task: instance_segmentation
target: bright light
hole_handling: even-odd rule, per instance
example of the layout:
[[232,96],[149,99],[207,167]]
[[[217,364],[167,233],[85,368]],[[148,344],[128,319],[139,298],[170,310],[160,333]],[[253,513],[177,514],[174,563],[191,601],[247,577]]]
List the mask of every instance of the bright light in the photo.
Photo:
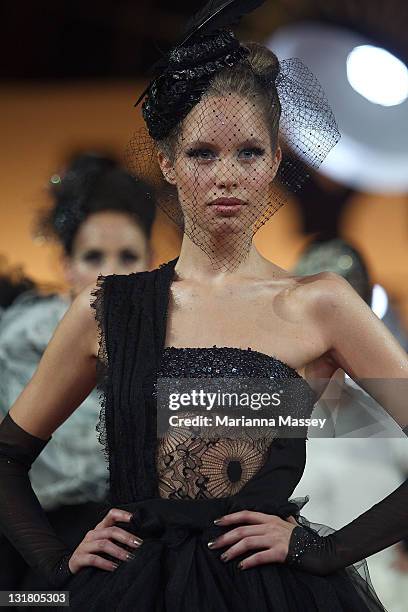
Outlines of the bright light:
[[382,286],[378,284],[374,284],[372,292],[372,298],[371,307],[375,314],[381,319],[382,319],[387,311],[388,307],[388,298],[387,294],[385,290]]
[[369,45],[362,45],[354,48],[347,57],[347,75],[350,85],[361,95],[373,103],[385,106],[392,106],[400,104],[408,98],[408,70],[406,65],[386,50]]

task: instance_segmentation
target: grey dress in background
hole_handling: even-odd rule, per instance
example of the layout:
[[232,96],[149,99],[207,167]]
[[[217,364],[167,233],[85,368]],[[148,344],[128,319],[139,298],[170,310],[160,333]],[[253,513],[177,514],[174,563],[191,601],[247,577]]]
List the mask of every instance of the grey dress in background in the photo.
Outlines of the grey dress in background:
[[[99,419],[100,407],[98,393],[95,388],[86,399],[62,425],[53,433],[52,438],[33,464],[29,473],[31,484],[42,506],[51,525],[62,541],[72,550],[80,543],[87,531],[95,526],[107,496],[109,475],[108,468],[96,428]],[[0,420],[5,416],[34,373],[45,349],[57,326],[69,307],[69,301],[58,295],[43,296],[31,291],[19,296],[9,308],[0,311]],[[0,590],[48,590],[53,587],[35,571],[31,569],[9,541],[0,533]]]
[[[96,429],[100,410],[98,393],[95,388],[82,404],[53,434],[51,440],[31,468],[30,475],[32,486],[40,502],[45,510],[52,510],[67,504],[79,504],[91,501],[96,502],[102,501],[106,497],[108,485],[108,470]],[[4,416],[31,378],[59,322],[69,307],[69,302],[59,295],[42,296],[30,291],[20,296],[11,307],[4,311],[0,319],[0,419]]]

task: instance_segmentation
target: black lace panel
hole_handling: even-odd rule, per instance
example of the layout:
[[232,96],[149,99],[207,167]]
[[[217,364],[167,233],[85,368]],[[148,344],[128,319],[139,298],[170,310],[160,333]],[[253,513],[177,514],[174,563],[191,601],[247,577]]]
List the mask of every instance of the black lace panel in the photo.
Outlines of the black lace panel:
[[105,304],[104,295],[104,287],[105,277],[100,275],[97,281],[97,285],[95,289],[92,293],[93,299],[91,305],[95,312],[95,317],[98,327],[99,344],[97,364],[97,388],[99,392],[99,398],[101,407],[99,415],[99,419],[96,428],[99,443],[102,445],[105,459],[108,464],[109,460],[109,451],[107,442],[106,425],[106,393],[108,377],[108,357],[106,341],[106,334],[104,328],[104,308]]
[[273,437],[266,437],[260,440],[244,439],[230,439],[226,438],[208,439],[196,436],[192,436],[189,430],[178,427],[176,431],[171,431],[159,441],[157,455],[157,469],[159,476],[159,484],[160,496],[164,498],[185,499],[224,497],[236,494],[257,472],[265,463]]

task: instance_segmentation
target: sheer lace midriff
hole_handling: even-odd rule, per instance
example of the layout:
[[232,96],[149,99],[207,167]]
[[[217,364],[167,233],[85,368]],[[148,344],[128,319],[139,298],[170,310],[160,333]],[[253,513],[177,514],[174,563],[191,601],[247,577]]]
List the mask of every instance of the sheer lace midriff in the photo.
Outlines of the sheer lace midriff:
[[192,435],[188,429],[177,428],[177,432],[171,430],[159,440],[157,452],[157,467],[159,483],[159,490],[161,498],[182,499],[194,499],[231,496],[235,494],[253,477],[266,461],[273,438],[272,434],[259,439],[243,438],[221,438],[214,437],[208,438]]

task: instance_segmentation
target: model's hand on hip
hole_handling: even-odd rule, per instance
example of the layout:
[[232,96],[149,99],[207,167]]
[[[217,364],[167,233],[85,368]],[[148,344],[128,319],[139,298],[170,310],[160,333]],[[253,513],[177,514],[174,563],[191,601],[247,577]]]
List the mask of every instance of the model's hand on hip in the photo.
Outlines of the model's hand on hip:
[[121,561],[127,561],[135,557],[123,548],[114,542],[123,544],[135,549],[139,547],[143,541],[133,534],[115,525],[116,522],[129,522],[132,516],[130,513],[116,508],[111,508],[102,520],[95,528],[87,532],[86,536],[75,550],[69,560],[69,569],[74,574],[84,567],[91,566],[103,569],[109,571],[114,571],[120,564],[107,560],[99,554],[104,553],[116,558]]
[[256,551],[240,562],[239,569],[247,569],[259,565],[274,562],[285,562],[288,553],[289,541],[293,530],[298,524],[292,515],[285,520],[275,515],[245,510],[226,515],[217,520],[217,525],[226,526],[240,525],[207,544],[211,550],[228,547],[220,557],[222,561],[229,561],[247,552]]

